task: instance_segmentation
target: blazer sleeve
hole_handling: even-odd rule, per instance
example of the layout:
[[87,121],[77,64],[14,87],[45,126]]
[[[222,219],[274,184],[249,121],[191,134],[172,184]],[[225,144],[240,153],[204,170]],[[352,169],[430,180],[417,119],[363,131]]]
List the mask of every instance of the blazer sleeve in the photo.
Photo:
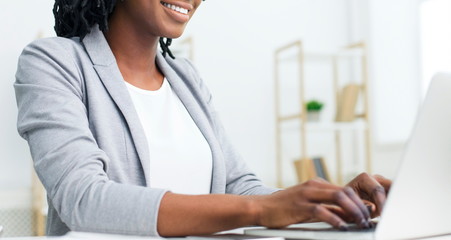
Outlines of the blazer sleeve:
[[140,235],[152,235],[157,236],[157,217],[160,201],[166,190],[155,189],[118,183],[110,180],[105,172],[105,162],[109,161],[108,157],[98,146],[90,130],[86,109],[83,103],[83,75],[76,63],[74,53],[70,49],[75,47],[71,40],[53,40],[45,39],[36,41],[25,48],[19,59],[18,68],[16,75],[15,89],[18,108],[18,132],[28,142],[36,171],[47,192],[49,199],[63,222],[73,231],[82,231]]
[[219,118],[218,114],[213,105],[212,97],[211,93],[200,76],[197,70],[189,60],[185,59],[185,60],[192,72],[198,84],[199,90],[204,102],[206,102],[211,123],[221,147],[224,156],[226,169],[226,193],[230,194],[247,195],[265,195],[273,193],[281,189],[272,188],[265,186],[259,178],[251,171],[242,157],[232,144],[227,135],[222,123]]

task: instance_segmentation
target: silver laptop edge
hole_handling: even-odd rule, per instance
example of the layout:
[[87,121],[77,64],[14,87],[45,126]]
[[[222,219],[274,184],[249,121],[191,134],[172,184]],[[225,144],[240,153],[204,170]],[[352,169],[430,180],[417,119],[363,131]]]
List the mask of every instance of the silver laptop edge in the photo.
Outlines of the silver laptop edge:
[[[385,240],[396,239],[408,239],[446,235],[451,234],[451,184],[451,73],[439,73],[433,78],[426,97],[421,108],[411,135],[405,150],[381,217],[375,232],[304,231],[285,229],[278,230],[272,229],[252,229],[244,232],[248,234],[253,234],[263,236],[279,236],[292,239],[381,239]],[[326,229],[331,227],[324,223],[317,223],[318,228]],[[316,226],[309,224],[302,224],[303,227]],[[289,228],[299,227],[301,225],[293,225]]]
[[418,115],[416,123],[406,149],[388,198],[379,224],[376,231],[376,239],[406,239],[451,234],[451,224],[449,220],[451,213],[451,114],[451,73],[438,73],[433,79],[422,107]]

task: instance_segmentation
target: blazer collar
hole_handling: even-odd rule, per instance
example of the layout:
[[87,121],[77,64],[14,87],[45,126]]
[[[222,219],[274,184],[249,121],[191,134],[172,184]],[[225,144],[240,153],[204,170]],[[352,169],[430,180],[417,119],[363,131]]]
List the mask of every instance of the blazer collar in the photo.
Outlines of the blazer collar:
[[90,58],[94,65],[99,66],[104,66],[117,65],[115,58],[104,36],[103,32],[99,30],[98,25],[91,28],[91,32],[83,39],[83,43]]
[[[150,157],[147,140],[143,129],[137,114],[121,73],[118,67],[114,56],[103,34],[97,26],[92,28],[92,32],[85,37],[83,43],[100,78],[112,98],[122,113],[127,123],[133,138],[134,144],[142,165],[146,180],[147,186],[150,186],[149,175],[150,161]],[[172,65],[177,66],[171,59],[166,60],[159,51],[157,54],[156,63],[170,84],[173,90],[180,99],[209,144],[212,151],[213,163],[213,174],[222,174],[217,172],[225,168],[214,166],[220,162],[216,157],[222,155],[217,153],[218,144],[215,140],[214,132],[206,114],[208,111],[204,101],[196,98],[190,88],[183,79],[191,75],[186,74],[186,69],[181,69],[175,70],[168,61],[172,62]],[[212,192],[221,192],[213,187],[217,185],[213,177],[212,187]],[[184,75],[179,76],[179,72]]]
[[[183,104],[208,143],[212,152],[213,176],[224,176],[226,175],[224,161],[220,146],[215,135],[215,132],[212,127],[213,123],[208,120],[213,118],[210,114],[207,104],[202,97],[197,94],[194,94],[196,86],[191,86],[188,82],[192,84],[198,80],[195,79],[187,80],[188,77],[192,77],[187,68],[182,68],[183,64],[178,64],[173,60],[164,58],[161,53],[158,53],[156,60],[157,64],[170,84],[172,88]],[[213,177],[211,184],[211,193],[225,193],[225,179]]]
[[147,140],[138,115],[135,109],[121,73],[119,69],[114,56],[102,32],[96,26],[91,29],[91,32],[83,40],[83,44],[88,54],[99,77],[113,100],[123,115],[125,119],[132,136],[135,148],[142,166],[146,181],[147,186],[150,186],[150,179],[149,175],[150,169],[150,160]]

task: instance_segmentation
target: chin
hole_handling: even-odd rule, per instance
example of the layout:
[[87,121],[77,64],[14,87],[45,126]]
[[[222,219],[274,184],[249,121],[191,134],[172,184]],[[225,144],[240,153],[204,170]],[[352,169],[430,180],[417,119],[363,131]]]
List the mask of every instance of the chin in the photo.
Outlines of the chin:
[[177,39],[178,38],[182,36],[182,34],[172,34],[163,36],[165,38]]
[[182,36],[184,32],[185,28],[183,27],[184,28],[176,27],[178,28],[169,29],[162,34],[161,36],[167,38],[176,39]]
[[182,36],[182,33],[178,34],[166,34],[161,37],[167,38],[176,39]]

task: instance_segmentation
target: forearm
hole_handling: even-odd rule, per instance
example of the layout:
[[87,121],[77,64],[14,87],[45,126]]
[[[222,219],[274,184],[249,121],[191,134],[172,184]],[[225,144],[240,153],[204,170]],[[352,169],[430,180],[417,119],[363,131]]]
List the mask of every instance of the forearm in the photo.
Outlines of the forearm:
[[178,236],[209,234],[216,232],[245,226],[254,225],[257,223],[258,210],[251,197],[245,196],[217,194],[209,195],[185,195],[175,194],[168,192],[163,198],[160,205],[157,228],[160,235],[165,237]]

